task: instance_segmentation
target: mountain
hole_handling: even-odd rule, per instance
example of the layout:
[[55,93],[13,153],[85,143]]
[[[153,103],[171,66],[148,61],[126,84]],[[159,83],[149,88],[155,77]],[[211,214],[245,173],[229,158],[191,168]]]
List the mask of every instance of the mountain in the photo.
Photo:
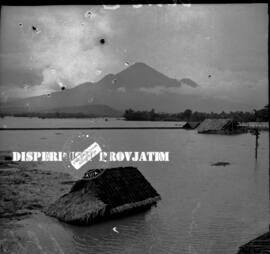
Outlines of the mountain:
[[123,113],[122,111],[116,110],[109,106],[105,105],[93,104],[95,105],[87,105],[63,107],[48,107],[44,108],[40,107],[33,107],[29,106],[32,104],[28,103],[27,104],[27,105],[22,107],[16,106],[1,107],[0,113],[1,112],[10,113],[15,113],[19,114],[26,113],[33,113],[48,114],[59,113],[63,115],[74,115],[72,116],[81,115],[81,116],[85,115],[93,117],[120,117],[124,114]]
[[168,87],[173,86],[177,87],[181,85],[178,80],[169,78],[163,74],[157,71],[151,67],[143,63],[137,63],[115,75],[109,75],[102,81],[102,85],[105,82],[112,82],[115,87],[125,87],[126,89],[135,90],[142,87],[147,88],[161,86],[166,86]]
[[105,105],[93,104],[95,105],[70,106],[72,107],[70,107],[54,108],[50,110],[46,110],[47,113],[52,113],[57,112],[67,114],[72,114],[77,115],[75,114],[87,115],[95,117],[119,117],[123,115],[123,112],[116,110],[109,106]]
[[75,110],[102,116],[106,113],[106,116],[113,116],[118,115],[126,109],[131,108],[138,110],[148,110],[153,108],[157,111],[170,112],[181,112],[188,108],[207,111],[230,110],[232,105],[226,101],[214,98],[210,99],[197,95],[174,93],[174,89],[179,89],[183,85],[189,86],[192,89],[196,89],[199,85],[190,79],[187,78],[180,80],[173,79],[168,77],[149,66],[143,63],[135,63],[135,64],[116,74],[109,74],[96,83],[89,82],[77,86],[71,89],[67,89],[52,93],[53,94],[33,97],[19,100],[7,103],[1,105],[1,112],[62,112],[69,113]]

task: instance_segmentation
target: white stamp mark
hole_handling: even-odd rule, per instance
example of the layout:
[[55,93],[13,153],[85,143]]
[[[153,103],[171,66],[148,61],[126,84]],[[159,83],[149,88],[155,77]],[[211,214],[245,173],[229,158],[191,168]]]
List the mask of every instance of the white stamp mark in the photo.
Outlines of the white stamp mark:
[[71,161],[72,166],[77,170],[79,169],[89,161],[91,161],[95,156],[99,154],[102,150],[100,146],[97,142],[95,142],[87,148],[81,153]]

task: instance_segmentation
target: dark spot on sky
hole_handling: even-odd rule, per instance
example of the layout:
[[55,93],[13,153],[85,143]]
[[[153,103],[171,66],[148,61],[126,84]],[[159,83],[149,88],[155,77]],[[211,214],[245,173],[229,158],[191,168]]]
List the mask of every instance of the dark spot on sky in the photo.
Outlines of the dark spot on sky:
[[66,89],[63,85],[61,88],[61,90],[65,90]]
[[100,43],[103,44],[105,44],[105,39],[103,37],[101,40],[100,38]]
[[209,74],[208,77],[209,78],[211,78],[213,76]]
[[50,95],[52,94],[47,94],[48,97],[52,96]]
[[32,29],[36,34],[37,32],[37,34],[41,32],[37,27],[33,26],[32,25]]
[[19,26],[22,27],[24,25],[21,23],[19,23]]

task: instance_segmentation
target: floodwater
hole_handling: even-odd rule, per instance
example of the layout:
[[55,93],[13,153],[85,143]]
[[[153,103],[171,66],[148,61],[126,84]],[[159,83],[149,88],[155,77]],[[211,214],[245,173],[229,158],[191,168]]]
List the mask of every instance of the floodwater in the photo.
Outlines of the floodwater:
[[[256,163],[255,158],[255,137],[250,134],[232,135],[234,136],[197,134],[196,130],[189,131],[181,129],[161,129],[157,130],[92,130],[0,131],[0,150],[23,151],[60,151],[66,148],[71,140],[80,140],[79,137],[98,137],[110,151],[170,151],[170,162],[111,162],[110,166],[131,165],[138,167],[143,174],[163,198],[158,205],[145,213],[89,226],[72,226],[45,216],[35,216],[20,222],[24,227],[18,230],[33,231],[42,248],[46,253],[91,253],[95,254],[148,253],[227,254],[236,253],[239,246],[267,231],[269,223],[269,132],[262,132],[259,138],[258,159]],[[5,118],[0,121],[0,126],[15,127],[38,127],[43,122],[42,127],[61,126],[65,127],[76,126],[123,126],[123,122],[129,126],[174,126],[182,123],[154,122],[125,122],[120,120],[88,119],[42,119]],[[79,178],[85,171],[67,168],[62,162],[49,162],[39,167],[68,172]],[[219,161],[231,163],[227,166],[210,166]],[[113,231],[114,226],[119,233]]]

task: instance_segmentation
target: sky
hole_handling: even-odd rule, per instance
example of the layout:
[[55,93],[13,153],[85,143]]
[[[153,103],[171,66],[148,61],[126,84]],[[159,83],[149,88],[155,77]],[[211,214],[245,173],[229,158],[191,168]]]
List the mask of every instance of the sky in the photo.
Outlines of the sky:
[[247,109],[260,108],[268,103],[268,12],[266,4],[226,4],[182,5],[141,5],[119,6],[47,6],[25,7],[2,7],[1,11],[0,64],[0,101],[7,101],[13,98],[22,98],[50,93],[59,90],[63,86],[70,88],[86,82],[96,82],[109,73],[116,73],[127,68],[136,62],[143,62],[171,78],[179,79],[188,78],[197,83],[199,87],[182,86],[178,88],[152,87],[148,92],[158,93],[165,92],[185,94],[195,94],[228,100],[228,102],[240,102],[247,105]]

